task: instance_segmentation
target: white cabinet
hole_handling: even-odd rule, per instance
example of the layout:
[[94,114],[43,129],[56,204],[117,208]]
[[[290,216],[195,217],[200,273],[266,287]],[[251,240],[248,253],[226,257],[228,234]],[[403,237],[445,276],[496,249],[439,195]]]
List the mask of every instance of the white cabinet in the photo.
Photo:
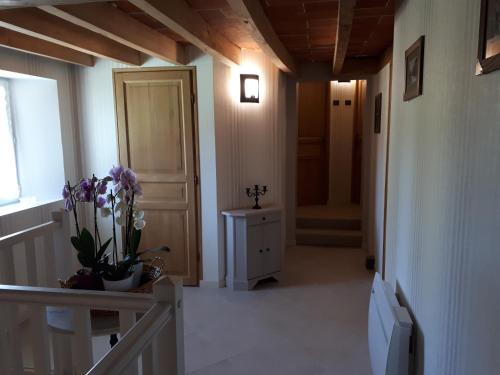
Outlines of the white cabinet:
[[227,285],[235,290],[248,290],[254,287],[259,280],[271,277],[278,279],[281,269],[282,239],[281,227],[282,213],[280,208],[264,208],[259,210],[245,209],[221,212],[226,218],[227,273]]

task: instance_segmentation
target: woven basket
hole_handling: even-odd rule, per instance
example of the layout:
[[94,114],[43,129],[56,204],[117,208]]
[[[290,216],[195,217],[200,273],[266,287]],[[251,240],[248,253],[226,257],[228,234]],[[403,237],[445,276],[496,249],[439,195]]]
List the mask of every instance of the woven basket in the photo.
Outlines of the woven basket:
[[[150,264],[144,264],[141,279],[141,284],[139,287],[128,290],[129,293],[152,293],[154,282],[162,276],[165,272],[165,264],[161,257],[156,257],[152,259]],[[72,289],[76,289],[77,283],[76,274],[65,280],[59,280],[61,288]],[[91,310],[91,317],[104,316],[113,316],[118,314],[118,311],[96,310]]]

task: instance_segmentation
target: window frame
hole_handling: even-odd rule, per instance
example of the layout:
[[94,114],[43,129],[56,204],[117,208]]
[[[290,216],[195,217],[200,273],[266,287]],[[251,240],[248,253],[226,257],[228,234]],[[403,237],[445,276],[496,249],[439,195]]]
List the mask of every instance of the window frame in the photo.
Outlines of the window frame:
[[0,207],[4,207],[13,204],[19,203],[21,198],[21,189],[19,175],[19,167],[16,135],[13,117],[10,86],[10,82],[8,79],[0,77],[0,87],[4,88],[6,92],[6,109],[8,121],[8,126],[12,139],[14,151],[14,156],[16,172],[16,183],[18,191],[18,197],[10,200],[5,199],[5,200],[0,199]]

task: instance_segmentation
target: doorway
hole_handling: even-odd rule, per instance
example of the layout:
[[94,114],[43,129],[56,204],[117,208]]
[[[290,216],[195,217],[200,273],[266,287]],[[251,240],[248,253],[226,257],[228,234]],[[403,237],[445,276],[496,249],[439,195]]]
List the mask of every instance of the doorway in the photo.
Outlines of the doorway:
[[298,88],[298,151],[297,174],[297,244],[302,245],[345,247],[362,247],[360,198],[361,192],[362,131],[363,125],[363,104],[366,85],[365,81],[349,81],[343,82],[333,81],[331,82],[300,82]]
[[198,162],[197,121],[196,108],[193,100],[195,92],[195,67],[177,68],[120,69],[114,70],[114,79],[120,163],[135,170],[143,189],[143,196],[138,204],[145,213],[146,226],[143,231],[141,245],[143,249],[155,248],[163,245],[168,247],[171,251],[161,254],[168,274],[182,276],[186,285],[199,285],[199,272],[198,267],[200,235],[200,194],[198,180]]

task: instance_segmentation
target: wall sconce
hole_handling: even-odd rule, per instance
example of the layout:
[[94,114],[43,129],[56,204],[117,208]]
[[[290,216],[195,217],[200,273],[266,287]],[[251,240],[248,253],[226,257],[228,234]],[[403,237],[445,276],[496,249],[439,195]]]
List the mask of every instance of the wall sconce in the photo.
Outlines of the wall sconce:
[[247,102],[248,103],[259,103],[259,76],[254,74],[240,74],[240,102],[243,103]]

